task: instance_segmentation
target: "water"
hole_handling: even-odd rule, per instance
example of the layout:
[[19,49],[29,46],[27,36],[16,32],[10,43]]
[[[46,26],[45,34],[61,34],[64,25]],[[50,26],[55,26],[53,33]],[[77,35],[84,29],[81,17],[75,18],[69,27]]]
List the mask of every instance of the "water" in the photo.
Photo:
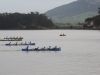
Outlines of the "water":
[[[100,75],[100,31],[98,30],[13,30],[1,30],[0,33],[1,34],[0,38],[3,38],[7,36],[10,37],[16,36],[20,36],[24,37],[23,41],[21,42],[27,42],[32,41],[30,42],[34,42],[37,44],[34,46],[30,46],[30,48],[39,47],[44,47],[52,46],[50,47],[56,46],[61,47],[61,51],[56,52],[54,51],[45,51],[35,52],[37,51],[31,52],[22,52],[21,49],[27,47],[25,46],[6,46],[3,44],[8,43],[10,43],[6,41],[4,42],[0,41],[0,75]],[[58,36],[62,33],[66,34],[66,36]],[[16,43],[14,42],[13,42],[11,43]]]

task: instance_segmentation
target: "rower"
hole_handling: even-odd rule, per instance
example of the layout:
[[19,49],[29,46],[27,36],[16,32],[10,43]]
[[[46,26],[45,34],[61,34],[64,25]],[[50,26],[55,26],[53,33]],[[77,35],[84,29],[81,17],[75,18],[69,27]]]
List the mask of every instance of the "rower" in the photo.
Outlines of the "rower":
[[25,44],[26,46],[26,42],[25,40]]
[[11,43],[10,41],[9,46]]
[[30,43],[31,45],[31,40]]
[[19,42],[16,42],[16,46],[17,44]]

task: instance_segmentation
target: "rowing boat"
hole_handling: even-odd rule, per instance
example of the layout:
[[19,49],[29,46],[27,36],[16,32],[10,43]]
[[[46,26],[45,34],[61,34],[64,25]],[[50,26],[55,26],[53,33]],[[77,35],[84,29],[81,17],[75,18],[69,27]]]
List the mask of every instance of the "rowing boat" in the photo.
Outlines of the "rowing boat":
[[0,39],[0,41],[22,41],[22,39]]
[[5,37],[7,38],[3,38],[6,39],[23,39],[23,37]]
[[67,36],[65,34],[61,34],[58,36]]
[[27,48],[30,47],[28,46],[25,48],[21,50],[24,51],[61,51],[61,47],[57,47],[57,46],[51,48],[51,46],[48,48],[42,47],[44,48],[39,48],[39,47],[31,49]]
[[4,45],[9,46],[13,46],[24,45],[35,45],[35,43],[30,43],[32,42],[28,43],[24,42],[26,43],[19,43],[18,45],[18,42],[11,44],[11,42],[7,44]]

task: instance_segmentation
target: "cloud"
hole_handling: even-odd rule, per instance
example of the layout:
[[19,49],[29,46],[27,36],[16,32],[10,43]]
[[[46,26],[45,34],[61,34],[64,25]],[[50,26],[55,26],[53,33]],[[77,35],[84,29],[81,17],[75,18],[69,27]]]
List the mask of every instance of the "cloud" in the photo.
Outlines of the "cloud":
[[1,0],[0,3],[0,8],[1,10],[0,11],[3,12],[20,12],[24,13],[33,12],[31,11],[35,12],[33,11],[39,11],[37,12],[43,13],[58,6],[69,3],[73,1],[76,1],[74,0],[62,0],[64,1],[60,0]]

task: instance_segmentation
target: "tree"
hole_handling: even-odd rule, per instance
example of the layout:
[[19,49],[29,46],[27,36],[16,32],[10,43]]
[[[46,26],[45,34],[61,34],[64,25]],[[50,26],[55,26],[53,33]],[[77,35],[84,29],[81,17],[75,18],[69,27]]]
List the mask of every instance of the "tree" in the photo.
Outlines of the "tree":
[[98,7],[98,11],[99,9],[98,13],[100,16],[100,7]]
[[54,27],[54,25],[51,19],[47,19],[49,18],[44,14],[39,14],[39,12],[34,12],[36,13],[32,12],[31,12],[27,14],[23,13],[23,14],[16,12],[14,13],[0,13],[0,29],[22,29],[24,26],[26,29],[30,29],[43,28],[50,28]]

